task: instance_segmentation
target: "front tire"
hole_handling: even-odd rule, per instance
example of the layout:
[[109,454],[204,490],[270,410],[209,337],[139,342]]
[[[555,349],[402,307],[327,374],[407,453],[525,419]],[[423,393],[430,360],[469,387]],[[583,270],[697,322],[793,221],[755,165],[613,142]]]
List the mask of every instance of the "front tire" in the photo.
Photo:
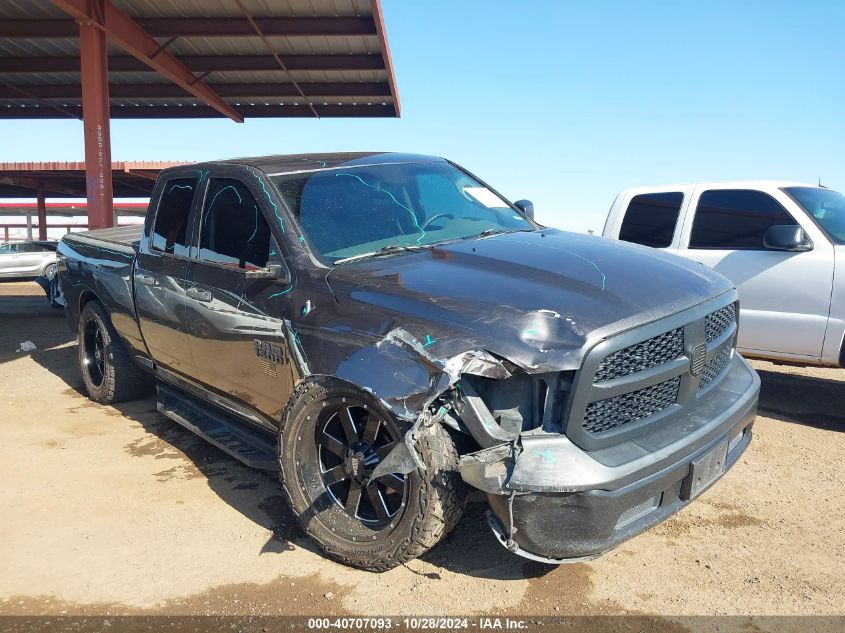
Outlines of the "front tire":
[[457,471],[458,454],[448,433],[439,424],[422,430],[415,445],[426,467],[425,473],[418,469],[405,476],[390,474],[373,481],[367,476],[398,441],[402,441],[408,426],[400,424],[368,393],[336,379],[320,378],[302,385],[295,394],[285,416],[279,438],[279,462],[283,489],[302,528],[330,557],[344,564],[371,571],[385,571],[419,556],[434,546],[456,524],[462,513],[466,494],[464,484]]
[[129,355],[113,326],[103,305],[98,301],[89,301],[83,308],[79,325],[78,342],[79,364],[85,387],[90,399],[101,404],[113,404],[141,397],[150,386],[150,378],[134,361]]

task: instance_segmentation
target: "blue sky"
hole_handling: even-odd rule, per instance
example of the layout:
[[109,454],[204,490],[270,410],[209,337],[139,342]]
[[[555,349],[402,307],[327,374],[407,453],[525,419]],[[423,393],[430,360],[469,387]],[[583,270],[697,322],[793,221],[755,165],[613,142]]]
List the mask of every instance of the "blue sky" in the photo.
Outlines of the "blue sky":
[[[383,0],[384,10],[402,104],[401,119],[251,120],[239,125],[227,120],[113,121],[112,128],[114,160],[197,160],[255,154],[378,149],[437,154],[457,161],[513,199],[532,198],[540,221],[573,231],[600,230],[615,193],[628,186],[716,179],[754,178],[799,179],[845,190],[845,55],[842,39],[845,5],[842,1],[786,2],[630,2]],[[6,121],[1,124],[0,160],[82,160],[82,123],[58,121]]]

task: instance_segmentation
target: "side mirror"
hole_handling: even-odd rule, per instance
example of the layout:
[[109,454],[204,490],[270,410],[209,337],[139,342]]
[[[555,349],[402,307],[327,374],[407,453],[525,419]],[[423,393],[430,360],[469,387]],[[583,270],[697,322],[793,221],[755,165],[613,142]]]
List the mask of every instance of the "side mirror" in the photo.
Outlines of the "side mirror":
[[291,281],[291,276],[286,266],[278,262],[269,262],[265,269],[245,271],[246,279],[270,279],[280,284],[289,284]]
[[813,249],[813,244],[806,232],[799,226],[794,225],[774,225],[769,228],[764,235],[763,244],[765,248],[772,250],[799,252],[805,252]]
[[514,201],[514,205],[522,211],[525,215],[531,219],[534,219],[534,205],[530,200],[522,199],[515,202]]

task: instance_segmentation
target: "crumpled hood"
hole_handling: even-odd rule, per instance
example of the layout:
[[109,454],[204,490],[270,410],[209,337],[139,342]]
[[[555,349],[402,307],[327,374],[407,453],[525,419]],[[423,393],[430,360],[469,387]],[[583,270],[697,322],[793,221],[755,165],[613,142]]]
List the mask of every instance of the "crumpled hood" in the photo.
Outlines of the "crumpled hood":
[[652,249],[602,238],[551,230],[505,234],[447,245],[402,255],[351,262],[334,268],[328,280],[338,302],[336,318],[346,320],[357,333],[378,337],[398,327],[408,331],[433,358],[445,359],[470,349],[485,349],[529,371],[554,371],[579,367],[584,350],[602,338],[689,308],[732,289],[729,280],[700,264]]

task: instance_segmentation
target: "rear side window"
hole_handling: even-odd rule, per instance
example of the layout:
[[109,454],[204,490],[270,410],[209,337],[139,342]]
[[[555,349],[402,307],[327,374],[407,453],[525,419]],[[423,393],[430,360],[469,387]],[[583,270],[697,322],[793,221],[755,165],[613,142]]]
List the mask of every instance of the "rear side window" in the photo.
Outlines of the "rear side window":
[[763,192],[751,190],[711,190],[703,193],[700,197],[696,211],[690,241],[690,248],[707,249],[743,249],[766,250],[763,244],[764,234],[773,225],[796,225],[795,220],[774,198]]
[[170,180],[165,183],[155,219],[152,240],[152,248],[166,253],[184,256],[188,256],[187,235],[187,227],[191,206],[197,183],[196,179],[183,178]]
[[683,200],[683,192],[661,192],[655,193],[641,194],[634,197],[629,204],[618,236],[622,240],[656,248],[669,247],[672,241]]
[[211,179],[205,199],[200,235],[200,259],[237,268],[251,270],[266,268],[270,255],[271,232],[269,226],[261,212],[255,199],[244,183],[233,179]]
[[21,252],[32,253],[53,252],[56,250],[55,246],[50,244],[30,242],[31,243],[24,243],[20,245],[21,249]]

